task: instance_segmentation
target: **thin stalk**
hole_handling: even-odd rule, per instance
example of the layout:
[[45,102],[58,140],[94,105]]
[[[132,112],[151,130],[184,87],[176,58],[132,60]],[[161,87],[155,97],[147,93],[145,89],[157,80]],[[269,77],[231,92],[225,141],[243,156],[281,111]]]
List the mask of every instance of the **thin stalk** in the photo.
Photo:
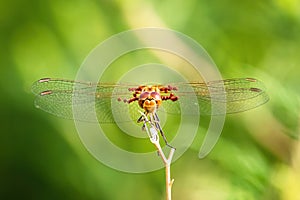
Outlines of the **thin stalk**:
[[[155,146],[158,152],[158,153],[162,160],[164,164],[165,168],[165,172],[166,190],[166,200],[171,200],[171,196],[172,187],[174,180],[173,178],[171,181],[171,171],[170,167],[172,162],[172,160],[175,150],[175,148],[171,148],[168,158],[167,158],[162,150],[159,140],[158,131],[153,121],[152,122],[150,117],[150,122],[147,118],[144,114],[145,113],[141,113],[144,117],[144,127],[150,139],[150,140]],[[149,127],[147,126],[148,124],[149,126]]]

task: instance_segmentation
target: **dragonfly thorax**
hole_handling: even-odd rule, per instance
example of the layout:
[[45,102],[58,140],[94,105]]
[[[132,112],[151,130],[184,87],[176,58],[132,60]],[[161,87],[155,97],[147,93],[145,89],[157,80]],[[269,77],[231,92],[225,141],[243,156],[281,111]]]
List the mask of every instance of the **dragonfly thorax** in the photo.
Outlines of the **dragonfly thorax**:
[[138,100],[139,106],[145,110],[147,114],[148,113],[152,113],[156,111],[156,110],[160,105],[162,101],[162,100],[158,86],[144,86],[144,88],[142,90]]

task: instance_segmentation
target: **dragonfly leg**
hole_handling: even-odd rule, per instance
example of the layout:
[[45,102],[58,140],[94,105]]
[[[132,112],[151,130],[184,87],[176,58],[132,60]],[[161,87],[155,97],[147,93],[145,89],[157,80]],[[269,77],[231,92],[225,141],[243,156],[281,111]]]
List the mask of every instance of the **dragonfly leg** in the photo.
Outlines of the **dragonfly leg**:
[[157,129],[159,130],[162,137],[164,141],[167,146],[173,149],[177,149],[175,147],[171,146],[168,142],[164,133],[160,125],[159,120],[157,113],[155,113],[154,116],[154,122]]
[[145,113],[141,115],[137,121],[138,123],[143,122],[142,130],[146,130],[146,123],[149,122],[155,125],[156,129],[158,129],[164,141],[167,146],[173,149],[177,149],[175,147],[171,146],[168,142],[164,133],[161,127],[159,121],[160,123],[157,113],[151,114],[150,117],[150,122],[146,117],[148,113],[147,112],[143,112]]
[[144,122],[148,120],[144,117],[148,115],[147,114],[145,111],[144,114],[143,114],[138,118],[137,123]]
[[146,129],[146,125],[147,119],[145,119],[144,115],[141,115],[137,121],[137,123],[139,123],[143,122],[142,129],[144,132]]

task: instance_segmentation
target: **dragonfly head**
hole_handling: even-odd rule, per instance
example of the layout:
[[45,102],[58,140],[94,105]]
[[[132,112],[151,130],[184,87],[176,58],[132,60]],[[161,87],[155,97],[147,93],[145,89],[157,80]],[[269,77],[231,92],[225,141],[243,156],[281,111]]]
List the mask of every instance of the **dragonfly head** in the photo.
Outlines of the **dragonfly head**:
[[151,113],[155,112],[157,108],[161,105],[162,100],[161,98],[160,91],[157,86],[146,86],[142,91],[139,97],[139,98],[138,102],[140,107],[144,109],[147,113]]

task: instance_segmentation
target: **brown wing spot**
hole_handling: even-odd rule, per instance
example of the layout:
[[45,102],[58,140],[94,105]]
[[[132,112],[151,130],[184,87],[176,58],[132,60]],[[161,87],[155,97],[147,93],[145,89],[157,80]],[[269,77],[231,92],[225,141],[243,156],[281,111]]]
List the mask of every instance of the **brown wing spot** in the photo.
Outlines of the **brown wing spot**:
[[44,82],[48,82],[52,79],[48,78],[43,78],[38,81],[40,83]]
[[258,88],[251,88],[248,90],[255,92],[261,92],[262,90]]
[[52,94],[52,91],[50,90],[46,90],[48,91],[44,91],[39,94],[42,96]]
[[253,78],[246,78],[245,80],[249,81],[250,82],[257,82],[257,80]]

